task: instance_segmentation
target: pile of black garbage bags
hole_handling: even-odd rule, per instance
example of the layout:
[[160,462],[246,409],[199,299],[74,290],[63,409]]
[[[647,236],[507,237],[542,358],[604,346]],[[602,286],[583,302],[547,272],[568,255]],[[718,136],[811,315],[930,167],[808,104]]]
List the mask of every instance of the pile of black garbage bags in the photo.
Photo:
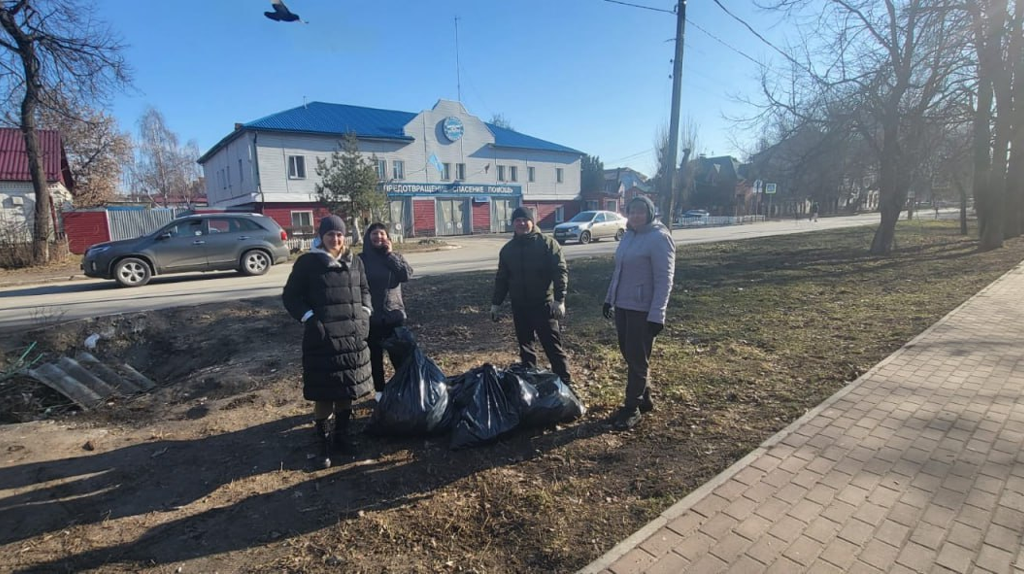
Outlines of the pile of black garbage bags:
[[388,381],[372,415],[368,431],[374,434],[393,436],[420,436],[450,433],[450,447],[456,449],[477,446],[493,442],[521,427],[529,428],[548,427],[574,420],[586,413],[586,408],[569,386],[548,370],[528,369],[515,365],[503,370],[485,364],[455,377],[447,377],[417,346],[414,335],[406,327],[398,327],[393,336],[384,342],[384,346],[399,365],[393,377]]

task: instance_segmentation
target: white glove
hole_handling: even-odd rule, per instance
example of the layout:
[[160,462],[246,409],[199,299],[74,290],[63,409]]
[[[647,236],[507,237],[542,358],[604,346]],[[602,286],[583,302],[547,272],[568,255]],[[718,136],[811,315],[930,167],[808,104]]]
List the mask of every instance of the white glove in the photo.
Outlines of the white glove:
[[498,305],[492,305],[490,309],[490,317],[493,322],[498,322],[500,318],[501,314],[501,307]]
[[555,320],[560,320],[564,319],[565,315],[565,306],[564,301],[560,302],[554,302],[551,308],[551,312],[552,316]]

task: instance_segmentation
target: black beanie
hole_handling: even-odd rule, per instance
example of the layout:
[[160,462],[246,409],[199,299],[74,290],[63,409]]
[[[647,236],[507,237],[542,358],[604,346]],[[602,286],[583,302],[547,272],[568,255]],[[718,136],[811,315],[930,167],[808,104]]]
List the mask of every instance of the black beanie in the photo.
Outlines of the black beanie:
[[534,222],[534,217],[532,211],[528,208],[524,206],[519,206],[512,212],[511,217],[513,221],[519,218],[524,218]]
[[322,237],[324,235],[329,232],[339,232],[344,235],[346,231],[346,227],[344,222],[338,215],[330,215],[321,219],[318,231],[318,236]]

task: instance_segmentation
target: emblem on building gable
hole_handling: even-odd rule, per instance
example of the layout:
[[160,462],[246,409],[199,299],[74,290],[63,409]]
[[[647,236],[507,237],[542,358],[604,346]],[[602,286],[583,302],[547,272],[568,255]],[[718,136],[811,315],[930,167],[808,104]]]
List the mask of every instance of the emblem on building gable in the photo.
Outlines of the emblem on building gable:
[[464,126],[460,119],[454,116],[449,116],[443,120],[442,126],[444,135],[449,141],[454,142],[460,139],[464,133]]

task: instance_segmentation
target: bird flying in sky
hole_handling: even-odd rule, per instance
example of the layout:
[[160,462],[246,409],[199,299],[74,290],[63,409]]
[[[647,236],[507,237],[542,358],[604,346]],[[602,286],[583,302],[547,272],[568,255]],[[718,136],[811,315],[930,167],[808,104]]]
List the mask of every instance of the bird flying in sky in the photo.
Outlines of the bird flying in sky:
[[282,0],[271,0],[273,12],[264,12],[264,15],[271,20],[283,22],[291,22],[298,21],[304,23],[297,14],[290,11],[288,7],[284,4]]

